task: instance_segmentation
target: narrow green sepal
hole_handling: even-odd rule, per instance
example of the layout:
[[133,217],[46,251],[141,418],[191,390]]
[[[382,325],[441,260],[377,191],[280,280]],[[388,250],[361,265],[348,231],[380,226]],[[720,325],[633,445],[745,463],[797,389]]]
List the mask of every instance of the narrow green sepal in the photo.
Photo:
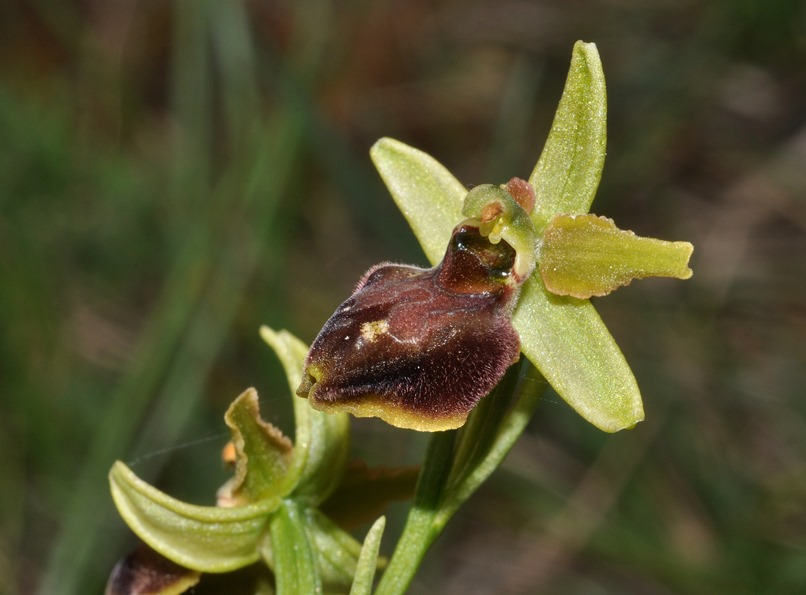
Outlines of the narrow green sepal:
[[280,507],[280,498],[266,499],[247,506],[227,508],[192,505],[177,500],[151,486],[139,478],[122,462],[116,462],[109,474],[112,496],[120,515],[128,525],[143,541],[160,554],[182,566],[202,572],[217,573],[235,570],[252,563],[259,558],[259,546],[268,522],[269,515]]
[[432,265],[441,260],[455,225],[460,221],[463,201],[468,191],[443,165],[426,153],[391,138],[382,138],[374,144],[370,151],[370,156],[396,203],[409,224]]
[[302,366],[308,351],[308,346],[289,332],[285,330],[276,331],[265,325],[260,328],[260,336],[272,349],[280,361],[287,376],[288,385],[293,393],[301,381],[302,377]]
[[650,277],[672,277],[680,279],[691,278],[692,272],[687,264],[694,248],[689,242],[672,242],[637,236],[633,232],[618,229],[611,219],[588,214],[584,215],[561,215],[554,218],[545,231],[540,252],[540,273],[546,286],[552,293],[584,299],[594,296],[606,295],[621,286],[627,285],[634,279]]
[[606,127],[607,107],[605,81],[601,61],[595,44],[578,41],[574,46],[567,81],[548,137],[538,162],[528,180],[535,190],[536,200],[532,217],[537,233],[541,234],[544,228],[555,215],[566,213],[588,213],[597,190],[603,169],[606,151]]
[[604,431],[613,432],[632,427],[644,419],[642,400],[635,378],[622,353],[590,301],[554,295],[546,289],[540,275],[534,274],[526,282],[513,317],[513,323],[521,338],[521,349],[561,397],[586,420]]

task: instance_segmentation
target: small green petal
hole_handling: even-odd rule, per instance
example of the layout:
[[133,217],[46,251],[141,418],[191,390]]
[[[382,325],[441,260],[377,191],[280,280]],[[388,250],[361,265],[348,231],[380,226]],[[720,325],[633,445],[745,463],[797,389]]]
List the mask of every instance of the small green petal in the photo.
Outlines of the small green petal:
[[605,79],[596,44],[578,41],[574,46],[570,68],[564,91],[547,140],[539,160],[529,179],[535,190],[536,202],[532,217],[538,235],[554,216],[563,213],[585,213],[589,210],[599,184],[606,154],[606,117],[607,113]]
[[604,431],[613,432],[632,427],[644,418],[641,396],[635,379],[619,348],[589,301],[553,295],[545,288],[539,275],[532,275],[525,284],[512,321],[520,336],[522,351],[535,365],[559,395],[586,420]]
[[[349,416],[345,413],[328,414],[312,409],[304,398],[294,397],[295,426],[295,444],[288,479],[297,485],[292,494],[297,498],[306,500],[310,505],[317,505],[326,499],[339,483],[346,465],[349,446]],[[276,353],[284,367],[293,394],[301,381],[303,365],[309,347],[286,330],[277,332],[264,325],[260,330],[261,336]]]
[[292,454],[292,444],[278,429],[261,419],[257,392],[250,388],[233,401],[225,415],[225,421],[232,432],[232,441],[236,451],[235,466],[235,476],[220,489],[218,495],[219,505],[244,505],[261,499],[285,495],[288,484],[286,477]]
[[442,259],[454,226],[461,221],[463,201],[468,191],[449,171],[431,156],[394,139],[382,138],[371,149],[370,156],[399,208],[407,220],[431,264],[436,264]]
[[691,278],[692,272],[687,265],[693,249],[689,242],[671,242],[637,236],[632,232],[618,229],[610,219],[593,215],[561,215],[554,218],[545,231],[540,256],[540,273],[546,286],[552,293],[571,296],[583,299],[593,296],[603,296],[635,279],[650,277],[672,277],[683,279]]
[[271,513],[280,506],[280,498],[262,500],[258,503],[241,507],[226,508],[191,505],[172,498],[141,480],[123,462],[116,462],[109,475],[113,499],[122,518],[137,535],[154,550],[180,565],[197,571],[215,573],[232,571],[252,563],[259,558],[259,545]]

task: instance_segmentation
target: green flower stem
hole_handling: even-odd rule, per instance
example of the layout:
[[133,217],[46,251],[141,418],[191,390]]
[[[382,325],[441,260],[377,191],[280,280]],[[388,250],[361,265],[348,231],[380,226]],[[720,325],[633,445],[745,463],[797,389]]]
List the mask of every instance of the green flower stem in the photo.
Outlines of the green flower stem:
[[[496,469],[506,456],[533,416],[539,402],[548,385],[531,365],[526,361],[528,372],[521,381],[516,402],[502,423],[489,450],[479,452],[478,460],[467,472],[462,474],[461,480],[447,493],[436,521],[440,532],[456,511]],[[468,439],[472,441],[477,436],[468,434]]]
[[[477,409],[464,431],[435,432],[431,437],[411,511],[394,553],[376,591],[376,595],[397,595],[405,592],[414,576],[427,550],[459,507],[467,500],[500,464],[530,420],[546,385],[534,371],[526,374],[516,389],[513,379],[517,379],[517,368],[512,368],[500,386],[505,390],[495,391],[483,400],[484,408]],[[496,410],[503,411],[508,403],[507,396],[517,391],[517,400],[511,411],[502,419]]]
[[437,513],[443,489],[450,471],[457,431],[435,432],[430,439],[412,507],[405,526],[389,564],[383,575],[376,591],[376,595],[388,595],[401,594],[405,592],[430,545],[439,533],[434,530],[434,519]]
[[318,567],[306,530],[304,513],[296,502],[287,499],[283,504],[271,517],[270,530],[277,595],[285,595],[303,593],[322,593],[322,587]]
[[529,363],[524,359],[520,365],[510,367],[506,375],[489,396],[484,398],[470,416],[466,425],[458,431],[458,437],[451,472],[447,482],[448,491],[461,485],[491,449],[496,440],[511,402],[518,388],[518,381],[521,369]]

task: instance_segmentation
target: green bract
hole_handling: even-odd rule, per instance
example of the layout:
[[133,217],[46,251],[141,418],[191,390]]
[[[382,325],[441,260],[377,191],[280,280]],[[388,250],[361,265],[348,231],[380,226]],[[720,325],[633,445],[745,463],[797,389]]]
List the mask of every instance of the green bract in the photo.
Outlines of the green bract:
[[[633,375],[617,345],[588,300],[557,295],[549,291],[540,275],[534,274],[524,284],[512,322],[520,336],[522,352],[531,360],[562,398],[586,419],[603,430],[612,432],[633,426],[644,417],[640,393]],[[537,239],[534,248],[539,263],[547,226],[557,215],[586,214],[595,195],[604,162],[606,145],[606,101],[604,76],[595,44],[576,42],[568,79],[547,143],[529,180],[537,198],[531,219]],[[439,260],[456,221],[461,219],[465,198],[473,195],[442,166],[429,155],[395,140],[384,138],[371,147],[371,156],[390,192],[412,228],[432,264]],[[665,246],[648,243],[640,258],[661,259]],[[616,248],[613,260],[594,263],[597,267],[618,265],[619,252]],[[526,233],[522,224],[517,235],[520,239]],[[617,245],[624,239],[616,236],[612,240]],[[523,241],[518,241],[516,248],[522,251]]]

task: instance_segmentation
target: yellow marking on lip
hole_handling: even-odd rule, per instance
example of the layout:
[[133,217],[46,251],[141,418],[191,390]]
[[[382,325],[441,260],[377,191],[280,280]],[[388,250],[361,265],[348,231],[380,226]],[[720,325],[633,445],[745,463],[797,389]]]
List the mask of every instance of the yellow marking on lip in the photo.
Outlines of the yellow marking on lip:
[[387,320],[384,319],[375,321],[363,323],[360,330],[362,338],[367,342],[372,342],[376,339],[378,335],[384,334],[388,332],[389,326]]

